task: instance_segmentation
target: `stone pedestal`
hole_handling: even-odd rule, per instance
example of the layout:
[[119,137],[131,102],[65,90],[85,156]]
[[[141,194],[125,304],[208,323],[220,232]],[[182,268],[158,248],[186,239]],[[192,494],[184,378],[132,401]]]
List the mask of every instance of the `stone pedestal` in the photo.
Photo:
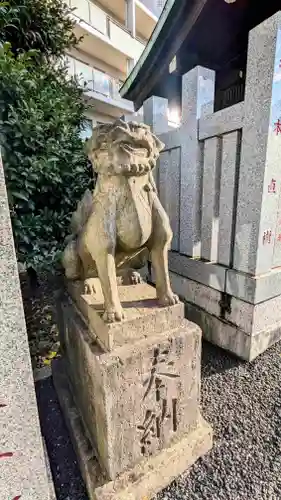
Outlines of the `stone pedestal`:
[[63,359],[53,364],[54,381],[71,434],[90,499],[133,499],[150,498],[168,484],[212,447],[212,430],[202,419],[199,413],[201,332],[199,327],[185,320],[183,304],[162,308],[157,305],[154,288],[146,284],[119,286],[119,294],[127,317],[121,323],[105,324],[102,319],[102,293],[97,279],[95,283],[96,295],[81,295],[80,284],[69,285],[68,290],[58,302],[61,337],[63,349]]

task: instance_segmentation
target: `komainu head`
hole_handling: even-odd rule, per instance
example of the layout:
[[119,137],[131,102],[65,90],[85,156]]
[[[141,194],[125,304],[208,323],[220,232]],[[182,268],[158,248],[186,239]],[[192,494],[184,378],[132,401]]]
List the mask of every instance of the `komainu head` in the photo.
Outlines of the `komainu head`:
[[159,156],[160,151],[164,148],[164,144],[151,132],[150,127],[142,123],[130,122],[125,122],[122,120],[118,120],[112,124],[104,124],[97,127],[93,130],[93,134],[87,143],[87,153],[95,171],[98,173],[106,175],[142,175],[148,172],[154,167]]

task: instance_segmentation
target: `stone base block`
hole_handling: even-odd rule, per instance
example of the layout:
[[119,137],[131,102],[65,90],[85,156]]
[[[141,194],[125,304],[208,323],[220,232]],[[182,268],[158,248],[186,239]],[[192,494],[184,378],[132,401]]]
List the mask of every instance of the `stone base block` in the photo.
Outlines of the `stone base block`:
[[170,276],[173,289],[186,304],[186,317],[200,326],[204,338],[213,344],[217,345],[243,359],[250,362],[272,345],[281,339],[281,297],[276,297],[255,305],[224,293],[175,273],[171,272]]
[[[199,409],[200,389],[201,329],[184,318],[184,307],[182,303],[167,307],[159,307],[155,300],[155,289],[148,285],[141,284],[129,287],[119,286],[119,292],[126,315],[126,319],[114,327],[104,324],[100,331],[102,305],[99,293],[90,302],[78,293],[64,294],[58,304],[60,336],[63,352],[62,371],[54,366],[53,375],[64,413],[70,428],[90,497],[104,499],[134,499],[152,496],[164,487],[211,446],[211,430],[202,421]],[[103,340],[111,338],[111,342],[101,342],[101,335]],[[65,372],[65,381],[61,372]],[[128,298],[127,305],[124,297]]]
[[[65,296],[62,305],[63,328],[61,338],[66,366],[73,395],[82,416],[90,440],[97,451],[101,465],[111,479],[127,468],[131,467],[146,457],[159,452],[178,440],[184,434],[196,428],[199,415],[200,381],[201,332],[198,326],[184,319],[184,308],[182,303],[182,317],[180,322],[177,314],[177,327],[174,329],[173,313],[163,331],[155,334],[152,322],[150,330],[146,325],[138,342],[127,343],[111,351],[106,351],[100,346],[88,324],[69,297]],[[166,308],[158,308],[159,320],[163,325],[163,318],[168,318]],[[150,302],[142,312],[142,316],[151,316]],[[174,306],[175,314],[178,309],[178,304]]]
[[148,330],[156,334],[163,332],[169,324],[170,329],[176,328],[181,322],[184,316],[184,307],[182,303],[160,309],[156,296],[156,289],[144,283],[136,285],[122,285],[118,287],[119,295],[125,313],[125,317],[122,322],[110,323],[106,323],[102,320],[104,305],[104,300],[99,278],[93,278],[90,285],[95,289],[95,294],[84,294],[84,283],[79,281],[67,283],[68,292],[74,302],[81,313],[83,318],[92,334],[104,350],[111,350],[127,343],[132,343],[145,338]]
[[138,464],[133,468],[122,473],[113,481],[108,481],[102,471],[96,457],[95,452],[87,436],[82,419],[76,406],[71,392],[63,360],[55,360],[53,364],[53,377],[55,386],[77,456],[81,472],[85,482],[90,500],[139,500],[150,499],[186,470],[200,457],[209,451],[212,446],[212,429],[204,420],[200,418],[196,427],[191,432],[184,434],[178,442],[152,457]]
[[240,358],[247,361],[252,361],[259,355],[272,345],[281,339],[281,323],[267,330],[260,331],[252,335],[240,329],[227,321],[217,317],[190,303],[186,303],[186,317],[191,321],[193,321],[201,327],[204,339],[234,354]]

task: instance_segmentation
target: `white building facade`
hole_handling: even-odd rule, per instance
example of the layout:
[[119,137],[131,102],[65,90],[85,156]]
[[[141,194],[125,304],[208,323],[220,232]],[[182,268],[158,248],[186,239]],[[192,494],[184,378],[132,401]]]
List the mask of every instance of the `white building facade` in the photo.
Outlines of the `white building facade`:
[[[87,104],[86,123],[83,137],[89,136],[93,127],[99,124],[114,121],[118,116],[134,114],[133,102],[120,98],[119,89],[140,56],[158,20],[156,13],[160,11],[155,2],[147,0],[144,3],[138,0],[99,0],[99,2],[88,0],[68,0],[69,6],[74,9],[72,14],[75,21],[75,26],[74,30],[77,37],[83,37],[77,49],[73,49],[66,55],[70,74],[78,77],[85,90],[84,94]],[[149,7],[151,2],[151,11]]]

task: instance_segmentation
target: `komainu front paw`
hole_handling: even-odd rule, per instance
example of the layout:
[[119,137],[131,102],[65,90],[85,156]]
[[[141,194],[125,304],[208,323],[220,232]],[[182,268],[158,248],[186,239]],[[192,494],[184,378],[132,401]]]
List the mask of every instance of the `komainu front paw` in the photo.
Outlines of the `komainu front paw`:
[[121,307],[105,309],[103,316],[103,320],[107,323],[111,323],[123,321],[121,320],[124,319],[124,313],[122,307],[120,306]]
[[179,304],[179,297],[171,291],[168,292],[164,294],[159,294],[158,297],[159,303],[164,306],[168,306],[177,304],[178,302]]

